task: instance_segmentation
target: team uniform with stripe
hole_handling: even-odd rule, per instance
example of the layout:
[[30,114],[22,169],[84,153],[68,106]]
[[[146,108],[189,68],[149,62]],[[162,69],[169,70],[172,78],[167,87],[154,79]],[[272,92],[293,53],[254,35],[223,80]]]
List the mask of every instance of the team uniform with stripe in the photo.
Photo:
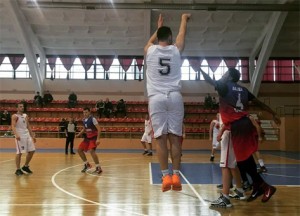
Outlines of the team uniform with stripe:
[[80,143],[79,148],[80,149],[84,150],[86,153],[88,150],[95,149],[96,149],[97,146],[96,143],[98,132],[98,131],[95,125],[98,125],[97,119],[92,116],[89,117],[84,119],[83,120],[83,125],[85,129],[86,134],[84,140]]
[[149,100],[149,113],[151,120],[155,139],[163,134],[171,133],[182,137],[182,125],[184,113],[184,106],[182,96],[180,92],[181,90],[181,59],[179,50],[176,46],[172,45],[164,47],[159,45],[153,45],[148,48],[146,59],[147,68],[146,72],[147,84],[147,92]]
[[225,126],[230,128],[235,156],[237,161],[243,161],[247,159],[257,150],[258,146],[257,133],[256,129],[248,117],[248,112],[246,111],[248,102],[255,98],[246,88],[239,85],[237,83],[231,82],[225,84],[218,80],[215,87],[218,92],[220,97],[219,101],[220,105],[220,115],[221,113],[223,123]]
[[33,151],[35,151],[35,146],[31,137],[29,133],[28,127],[26,119],[27,118],[27,114],[23,113],[24,114],[13,114],[17,116],[16,125],[15,124],[16,131],[20,137],[20,140],[15,139],[16,147],[16,154],[32,152]]

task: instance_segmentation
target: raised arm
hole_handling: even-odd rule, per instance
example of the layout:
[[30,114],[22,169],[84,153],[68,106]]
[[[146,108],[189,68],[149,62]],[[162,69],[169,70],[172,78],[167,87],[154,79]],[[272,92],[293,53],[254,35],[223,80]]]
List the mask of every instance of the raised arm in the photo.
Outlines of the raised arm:
[[[156,30],[150,38],[147,43],[145,47],[144,48],[144,53],[146,54],[149,47],[153,45],[157,37],[157,30]],[[162,26],[163,26],[164,19],[163,18],[161,14],[160,13],[158,20],[158,27],[157,29],[158,29]]]
[[185,43],[185,39],[187,24],[188,21],[191,16],[191,14],[182,14],[180,27],[179,28],[179,32],[177,36],[175,44],[181,53],[184,49]]
[[216,85],[216,82],[206,73],[200,68],[200,71],[203,76],[205,80],[206,81],[210,84],[214,86]]

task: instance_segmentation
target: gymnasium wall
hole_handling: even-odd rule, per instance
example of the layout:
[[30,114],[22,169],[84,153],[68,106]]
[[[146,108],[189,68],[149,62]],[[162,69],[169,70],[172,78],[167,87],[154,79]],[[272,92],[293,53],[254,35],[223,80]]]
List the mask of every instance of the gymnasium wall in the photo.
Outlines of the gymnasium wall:
[[[137,101],[143,101],[148,99],[144,96],[145,88],[145,81],[140,81],[101,80],[56,80],[52,81],[48,79],[44,81],[44,89],[50,91],[56,100],[62,100],[66,99],[71,91],[74,91],[77,95],[79,100],[93,100],[104,99],[108,97],[112,100],[118,100],[122,98],[126,100]],[[276,84],[272,83],[263,83],[262,82],[258,97],[264,102],[269,105],[275,110],[277,107],[285,105],[300,105],[300,87],[299,83]],[[33,99],[34,94],[35,94],[33,81],[28,79],[19,79],[15,80],[9,79],[0,79],[0,99]],[[214,88],[203,81],[182,81],[182,92],[184,97],[184,101],[203,101],[206,94],[210,92],[212,96],[217,96],[214,90]],[[249,88],[249,84],[241,84]]]

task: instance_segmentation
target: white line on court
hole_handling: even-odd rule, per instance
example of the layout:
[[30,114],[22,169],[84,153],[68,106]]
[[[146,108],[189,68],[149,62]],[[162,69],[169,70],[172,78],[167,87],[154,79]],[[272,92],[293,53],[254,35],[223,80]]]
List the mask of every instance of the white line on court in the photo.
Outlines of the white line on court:
[[263,175],[276,176],[282,177],[293,178],[300,178],[300,176],[293,176],[283,175],[275,174],[267,173],[263,173]]
[[[140,215],[147,216],[144,214],[137,213],[135,212],[131,212],[123,209],[112,207],[110,207],[114,204],[109,204],[109,205],[96,202],[84,198],[71,193],[72,192],[67,191],[59,186],[55,181],[56,176],[62,172],[63,172],[66,170],[82,165],[83,164],[79,164],[77,165],[76,165],[60,170],[53,175],[51,179],[53,185],[59,190],[69,195],[78,199],[83,200],[87,202],[92,203],[91,205],[96,205],[105,207],[109,209],[113,209],[119,211],[128,213],[132,215]],[[137,159],[135,158],[129,157],[131,158],[122,158],[114,159],[114,161],[121,160],[128,160]],[[111,160],[104,160],[100,162],[109,161],[113,161]],[[110,166],[102,166],[105,167],[112,167]],[[115,166],[119,166],[121,165],[117,165]],[[90,175],[93,175],[91,174],[87,173]],[[141,205],[143,204],[139,204],[137,205]],[[112,166],[114,166],[113,164]],[[95,176],[94,174],[93,176]],[[101,177],[103,177],[102,175]],[[128,207],[128,204],[127,205]]]
[[140,215],[144,216],[144,214],[142,214],[125,210],[123,209],[113,207],[112,209],[111,205],[103,204],[90,200],[84,198],[76,195],[65,190],[58,185],[55,181],[56,176],[62,172],[71,168],[82,165],[80,164],[81,165],[77,165],[66,168],[59,171],[54,174],[51,179],[53,185],[59,190],[71,196],[84,201],[91,203],[95,205],[106,207],[106,208],[115,210],[128,213],[128,214],[135,215]]
[[[194,193],[204,206],[207,206],[208,205],[205,201],[195,189],[190,183],[187,179],[183,174],[181,171],[179,171],[181,176],[182,176],[182,177],[186,182],[187,184]],[[169,157],[169,160],[172,164],[172,161]]]
[[[58,206],[94,206],[98,204],[86,204],[76,203],[70,204],[72,203],[67,204],[63,204],[47,203],[37,203],[19,204],[15,203],[9,204],[10,203],[6,203],[4,204],[0,204],[0,206],[55,206],[53,207]],[[165,206],[165,203],[146,203],[142,204],[138,203],[114,203],[112,204],[108,204],[111,206],[117,205],[118,206],[154,206],[152,205],[161,206]],[[182,203],[168,203],[168,206],[174,206],[182,207]],[[202,205],[198,204],[200,205],[193,205],[196,206],[201,207]]]
[[11,162],[9,161],[14,161],[16,159],[8,159],[10,160],[0,161],[0,163]]
[[152,174],[151,162],[149,162],[149,171],[150,181],[150,185],[153,185]]

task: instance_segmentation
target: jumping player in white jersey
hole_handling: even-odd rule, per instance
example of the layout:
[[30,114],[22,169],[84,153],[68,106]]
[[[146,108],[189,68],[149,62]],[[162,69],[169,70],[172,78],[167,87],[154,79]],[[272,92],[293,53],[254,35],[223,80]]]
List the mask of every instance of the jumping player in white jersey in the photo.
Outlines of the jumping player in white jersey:
[[[184,48],[187,22],[191,16],[190,14],[183,14],[181,18],[181,22],[178,34],[174,46],[172,39],[172,32],[170,28],[166,26],[163,26],[163,18],[160,13],[158,21],[158,30],[153,34],[144,48],[146,62],[147,92],[149,100],[149,112],[154,134],[154,138],[158,141],[156,149],[163,177],[162,190],[164,192],[171,189],[178,191],[182,190],[180,178],[181,142],[180,142],[182,135],[182,125],[184,114],[184,106],[181,92],[181,57],[180,55]],[[172,158],[173,173],[172,177],[169,173],[168,164],[168,151],[167,140],[169,140]],[[154,45],[155,40],[158,39],[158,44]]]
[[[18,103],[17,106],[17,113],[12,116],[11,124],[12,130],[15,136],[16,150],[16,156],[15,160],[17,169],[15,173],[18,176],[23,175],[25,171],[26,173],[31,174],[32,172],[29,168],[29,164],[32,158],[35,151],[35,147],[34,143],[36,142],[35,136],[31,129],[28,119],[28,116],[24,113],[24,107],[23,103]],[[27,153],[26,160],[24,165],[21,170],[20,166],[22,153]]]

